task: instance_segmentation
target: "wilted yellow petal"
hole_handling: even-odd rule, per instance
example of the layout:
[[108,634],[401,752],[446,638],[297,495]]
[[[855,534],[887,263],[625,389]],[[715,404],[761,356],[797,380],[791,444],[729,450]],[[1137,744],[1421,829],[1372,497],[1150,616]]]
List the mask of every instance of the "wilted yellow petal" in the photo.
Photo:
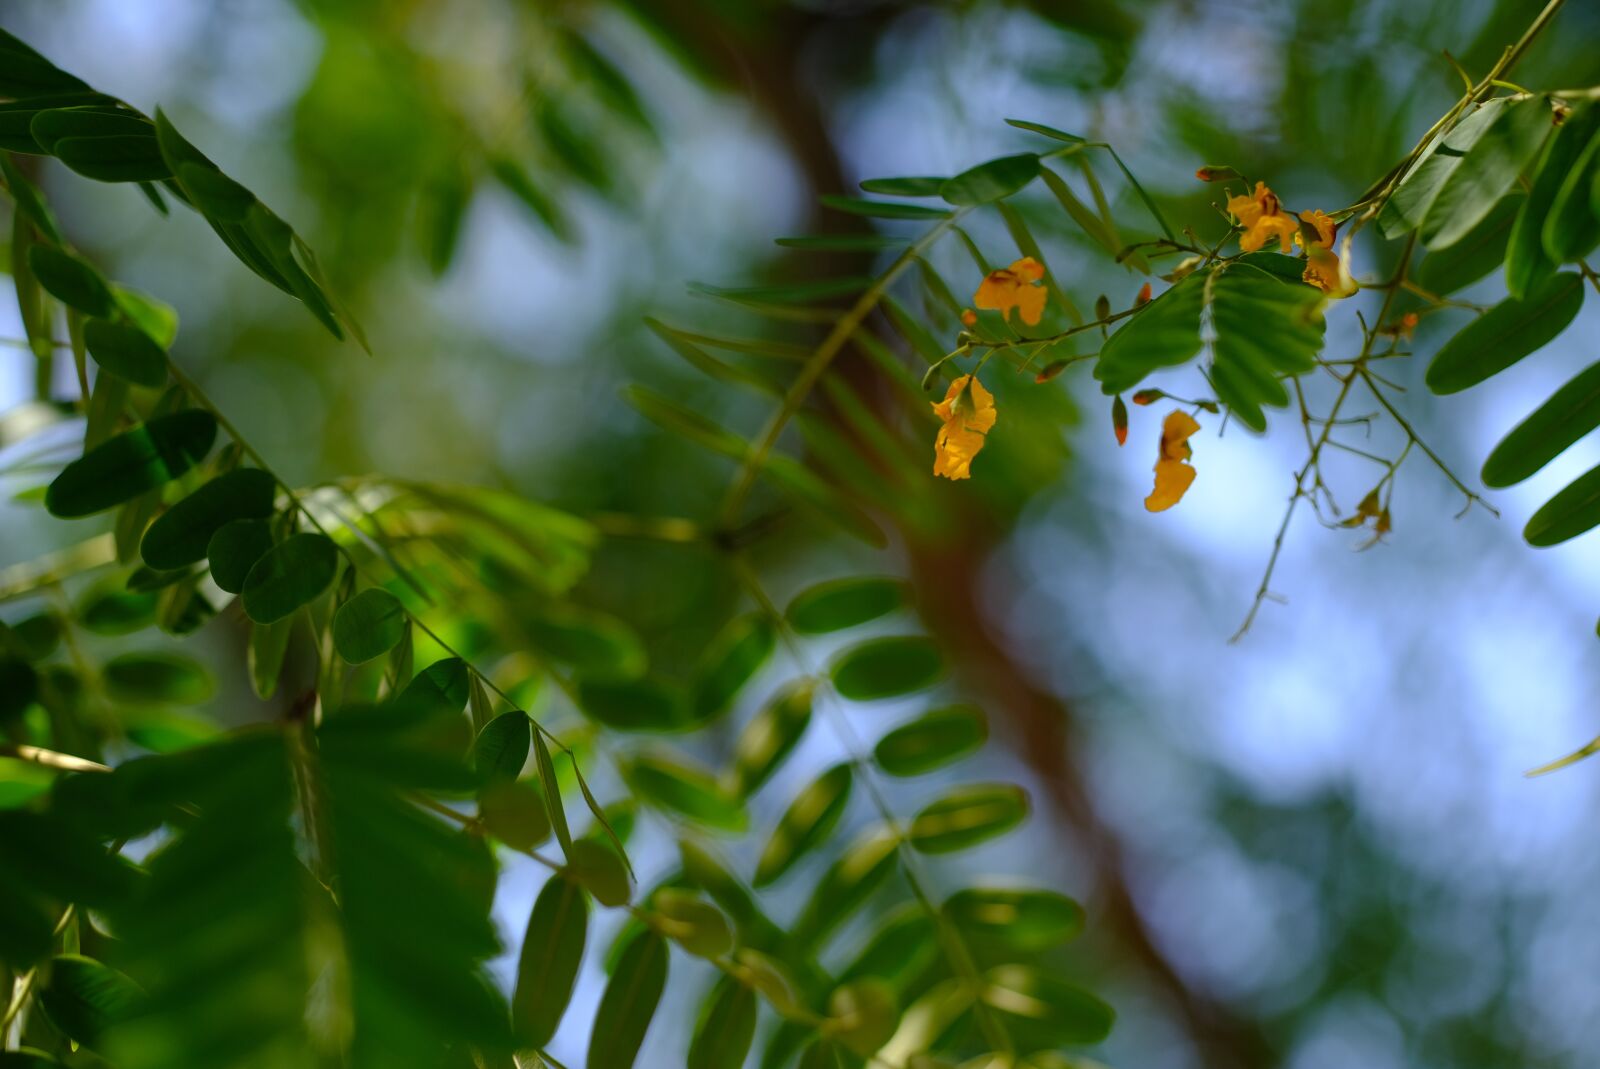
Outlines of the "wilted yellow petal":
[[1180,410],[1173,410],[1164,420],[1157,462],[1154,467],[1155,483],[1152,493],[1145,499],[1145,507],[1152,512],[1164,511],[1179,502],[1195,479],[1197,472],[1188,462],[1193,452],[1187,440],[1200,430],[1200,425],[1188,414]]

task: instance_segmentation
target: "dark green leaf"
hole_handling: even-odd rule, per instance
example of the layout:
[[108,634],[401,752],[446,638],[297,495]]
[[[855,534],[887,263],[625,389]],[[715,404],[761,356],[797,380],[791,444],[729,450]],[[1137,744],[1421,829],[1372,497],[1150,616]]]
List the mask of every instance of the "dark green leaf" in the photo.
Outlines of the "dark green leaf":
[[16,719],[36,700],[38,689],[38,677],[34,668],[22,658],[11,655],[0,655],[0,724]]
[[1084,910],[1077,902],[1055,891],[990,887],[978,887],[958,891],[944,902],[943,911],[948,920],[976,945],[1002,947],[1024,953],[1041,951],[1073,939],[1082,931],[1085,921]]
[[888,982],[898,991],[904,992],[919,980],[927,969],[940,959],[941,953],[939,926],[920,902],[909,902],[892,912],[879,926],[856,957],[839,975],[841,983],[874,976]]
[[909,842],[919,851],[932,854],[958,851],[1006,833],[1022,823],[1029,812],[1028,796],[1022,788],[1007,783],[969,785],[956,788],[918,812],[909,829]]
[[1537,155],[1554,123],[1547,100],[1534,96],[1505,106],[1441,185],[1422,222],[1420,231],[1424,243],[1431,251],[1453,246],[1483,220]]
[[1600,174],[1600,128],[1590,136],[1587,145],[1563,177],[1555,193],[1541,231],[1542,244],[1547,257],[1556,264],[1573,262],[1587,255],[1600,241],[1600,218],[1593,209],[1591,192],[1596,176]]
[[85,516],[111,508],[177,478],[205,457],[215,440],[217,425],[210,413],[199,410],[187,410],[160,417],[108,440],[66,466],[46,491],[45,506],[55,516],[66,518]]
[[91,317],[84,326],[84,339],[90,353],[103,370],[131,384],[158,389],[165,384],[167,376],[167,353],[140,328],[132,324]]
[[869,252],[903,248],[909,244],[906,239],[890,235],[872,234],[846,234],[842,235],[823,235],[782,237],[775,239],[775,244],[784,247],[823,252]]
[[940,188],[939,193],[947,202],[957,205],[975,205],[988,203],[1008,197],[1024,188],[1039,175],[1040,163],[1038,154],[1026,153],[991,160],[961,173],[946,181]]
[[223,591],[236,594],[241,591],[252,568],[273,546],[271,526],[267,520],[236,520],[223,525],[208,542],[206,553],[214,582]]
[[1581,308],[1584,297],[1582,276],[1574,273],[1561,273],[1541,281],[1522,301],[1509,297],[1462,329],[1440,349],[1426,371],[1426,384],[1437,394],[1455,393],[1485,381],[1550,342],[1565,329]]
[[93,92],[87,84],[53,65],[39,53],[10,33],[0,29],[0,95],[18,98],[28,98],[61,94],[74,94]]
[[623,768],[624,777],[644,800],[713,828],[731,832],[742,832],[747,824],[747,814],[742,803],[724,791],[708,773],[679,761],[643,754]]
[[1436,296],[1447,296],[1486,276],[1498,268],[1505,258],[1508,242],[1526,197],[1514,191],[1502,199],[1472,231],[1452,245],[1450,249],[1426,256],[1413,277],[1419,286]]
[[765,616],[753,613],[735,619],[728,624],[707,649],[696,671],[692,687],[693,714],[698,722],[705,722],[727,711],[736,695],[772,654],[776,641],[776,629]]
[[647,665],[645,651],[636,634],[623,622],[605,614],[571,605],[549,605],[528,619],[525,626],[534,645],[542,654],[570,665],[588,678],[630,679],[639,675]]
[[851,700],[864,701],[901,696],[930,686],[944,675],[944,662],[936,644],[926,636],[892,636],[869,640],[847,649],[834,662],[831,669],[833,684],[840,695]]
[[[540,790],[530,781],[517,781],[504,775],[492,777],[488,785],[480,791],[478,799],[480,819],[493,836],[514,849],[532,850],[548,838],[551,830],[546,806]],[[481,781],[484,777],[484,766],[480,763],[478,774]]]
[[333,635],[335,646],[341,657],[350,664],[360,664],[383,655],[399,644],[404,633],[407,617],[404,607],[398,598],[381,588],[373,587],[360,592],[340,606],[333,620]]
[[513,710],[495,717],[479,732],[474,745],[474,763],[480,778],[486,783],[515,780],[520,776],[531,746],[530,723],[527,714],[519,710]]
[[699,723],[692,713],[688,699],[682,687],[669,681],[646,677],[641,679],[621,680],[580,678],[577,683],[579,708],[588,716],[610,728],[621,731],[666,733],[693,730]]
[[166,571],[182,568],[204,559],[212,539],[224,526],[236,520],[265,519],[272,516],[277,489],[276,480],[264,470],[241,468],[219,475],[174,505],[146,530],[140,544],[140,555],[149,568]]
[[1509,295],[1521,299],[1536,284],[1556,271],[1559,264],[1546,253],[1543,241],[1544,225],[1567,176],[1573,171],[1592,139],[1600,138],[1600,108],[1591,105],[1575,111],[1550,140],[1535,173],[1529,194],[1517,216],[1506,250],[1506,282]]
[[1528,478],[1600,424],[1600,362],[1589,367],[1559,389],[1553,396],[1509,433],[1493,450],[1483,466],[1482,477],[1486,485],[1493,487],[1509,486]]
[[644,931],[635,936],[623,951],[599,1005],[592,1030],[586,1064],[588,1069],[631,1069],[665,987],[668,962],[668,948],[663,938],[654,932]]
[[47,978],[38,994],[39,1004],[56,1028],[76,1042],[92,1050],[103,1051],[110,1032],[119,1024],[134,1016],[143,1000],[139,988],[123,974],[97,961],[78,955],[61,955],[49,961]]
[[583,956],[589,920],[589,904],[579,884],[559,873],[547,880],[532,908],[519,958],[516,985],[511,1004],[515,1030],[522,1043],[535,1048],[549,1044],[569,1003]]
[[1085,138],[1039,123],[1028,121],[1008,118],[1004,122],[1013,127],[1030,131],[1053,139],[1071,144],[1081,144],[1086,142]]
[[260,623],[271,623],[287,616],[320,596],[332,582],[338,567],[339,557],[337,546],[322,533],[299,533],[290,536],[270,549],[251,567],[241,590],[243,607],[249,618]]
[[118,701],[136,704],[196,704],[206,701],[213,695],[215,688],[208,672],[200,663],[184,656],[166,653],[128,653],[115,656],[103,666],[103,677],[109,696]]
[[82,259],[50,245],[33,245],[27,253],[31,270],[44,290],[68,306],[91,316],[107,317],[113,314],[115,305],[111,290],[100,273]]
[[829,997],[830,1034],[840,1043],[860,1057],[869,1057],[893,1036],[899,1016],[896,993],[889,984],[877,978],[865,978],[837,987]]
[[874,758],[881,769],[894,776],[916,776],[945,766],[980,748],[987,739],[987,722],[982,710],[970,705],[959,705],[935,710],[890,732],[881,739],[874,750]]
[[847,807],[853,784],[853,770],[849,763],[841,763],[824,772],[797,795],[780,819],[760,857],[754,879],[755,887],[763,887],[782,877],[800,858],[826,841]]
[[457,657],[449,657],[431,663],[408,684],[398,700],[401,705],[413,705],[453,714],[461,712],[468,701],[470,688],[470,671],[463,660]]
[[801,681],[785,687],[770,699],[748,722],[735,743],[731,776],[734,793],[741,798],[747,797],[765,783],[792,751],[808,727],[812,714],[814,685],[808,681]]
[[1154,370],[1186,363],[1200,351],[1202,342],[1199,326],[1203,309],[1207,275],[1195,272],[1154,298],[1110,336],[1093,368],[1105,394],[1120,394],[1134,387]]
[[721,977],[701,1007],[687,1056],[687,1069],[740,1069],[748,1054],[753,1039],[757,1016],[757,1005],[755,993],[731,977]]
[[803,634],[820,634],[849,628],[881,617],[900,608],[907,601],[907,589],[904,581],[885,577],[853,577],[828,581],[811,586],[794,597],[785,611],[785,618],[795,630]]
[[258,697],[266,700],[276,692],[294,623],[292,616],[269,625],[251,624],[250,641],[247,653],[247,662],[254,689]]

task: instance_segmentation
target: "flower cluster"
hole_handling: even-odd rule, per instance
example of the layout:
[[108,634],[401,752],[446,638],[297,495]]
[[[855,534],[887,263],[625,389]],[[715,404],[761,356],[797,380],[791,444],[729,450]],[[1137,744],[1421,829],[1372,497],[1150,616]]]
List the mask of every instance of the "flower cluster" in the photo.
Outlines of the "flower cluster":
[[1357,288],[1348,270],[1348,237],[1342,255],[1333,251],[1338,226],[1329,215],[1319,210],[1302,211],[1295,216],[1286,211],[1276,195],[1262,182],[1258,181],[1252,194],[1229,197],[1227,210],[1244,230],[1239,239],[1240,249],[1246,253],[1258,251],[1276,237],[1283,254],[1293,254],[1297,246],[1305,249],[1307,262],[1303,275],[1304,280],[1333,297],[1342,298],[1354,293]]

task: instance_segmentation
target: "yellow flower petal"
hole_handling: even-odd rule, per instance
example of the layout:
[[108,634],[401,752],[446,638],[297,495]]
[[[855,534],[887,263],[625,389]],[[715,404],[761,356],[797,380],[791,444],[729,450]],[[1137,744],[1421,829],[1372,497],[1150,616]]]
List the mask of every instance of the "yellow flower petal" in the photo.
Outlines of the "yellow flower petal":
[[943,401],[931,404],[933,411],[944,423],[936,438],[933,474],[954,480],[970,478],[971,462],[986,443],[986,433],[994,426],[997,416],[993,395],[973,376],[963,376],[952,382]]
[[1200,430],[1200,425],[1188,414],[1180,410],[1173,410],[1164,420],[1157,462],[1154,467],[1155,484],[1151,494],[1145,500],[1145,507],[1152,512],[1164,511],[1179,502],[1195,479],[1197,472],[1188,462],[1193,452],[1187,440]]
[[1039,285],[1044,276],[1044,267],[1031,257],[1023,257],[1006,268],[993,271],[987,275],[974,294],[973,303],[979,309],[999,311],[1008,319],[1013,308],[1018,309],[1023,322],[1034,326],[1040,321],[1047,297],[1046,289]]

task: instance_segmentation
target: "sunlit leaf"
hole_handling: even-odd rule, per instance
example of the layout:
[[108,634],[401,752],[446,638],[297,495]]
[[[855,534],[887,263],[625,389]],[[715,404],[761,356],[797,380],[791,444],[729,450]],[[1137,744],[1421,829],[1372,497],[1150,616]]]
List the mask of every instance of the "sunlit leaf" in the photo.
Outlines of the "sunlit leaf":
[[975,887],[958,891],[947,899],[942,908],[950,922],[977,945],[1004,947],[1017,952],[1036,952],[1076,938],[1086,922],[1083,907],[1066,896],[1055,891],[1001,887]]
[[240,591],[245,612],[257,623],[271,623],[287,616],[320,596],[332,582],[338,567],[339,557],[337,546],[322,533],[299,533],[290,536],[267,551],[251,568]]
[[1020,787],[1006,783],[968,785],[956,788],[918,812],[909,829],[909,841],[919,851],[932,854],[958,851],[1006,833],[1022,823],[1029,811],[1028,795]]
[[546,882],[534,904],[519,955],[515,990],[511,1002],[514,1027],[520,1041],[531,1047],[543,1047],[553,1038],[572,996],[585,947],[589,917],[588,901],[579,884],[559,873]]
[[944,675],[944,662],[936,643],[924,636],[891,636],[866,641],[843,651],[832,664],[831,675],[835,687],[842,696],[855,701],[867,701],[904,695],[930,686]]
[[733,792],[740,797],[747,797],[768,780],[793,750],[811,721],[814,685],[807,679],[785,687],[770,699],[748,722],[735,743],[731,779]]
[[69,518],[84,516],[111,508],[178,477],[206,457],[215,439],[217,423],[209,413],[198,410],[187,410],[159,417],[108,440],[66,466],[50,486],[45,497],[46,508],[55,516]]
[[780,819],[760,857],[754,879],[755,886],[762,887],[779,879],[803,856],[826,841],[847,806],[853,783],[853,769],[848,763],[841,763],[824,772],[798,794]]
[[586,1066],[590,1069],[631,1069],[665,987],[668,963],[668,947],[662,936],[645,930],[635,936],[625,949],[600,1001],[590,1039]]
[[651,755],[641,755],[624,766],[623,775],[630,785],[644,800],[710,827],[731,832],[743,831],[747,823],[747,813],[742,803],[723,790],[711,775],[684,762]]
[[987,739],[987,722],[982,710],[973,706],[959,705],[934,710],[890,732],[881,739],[874,749],[874,759],[884,771],[896,776],[916,776],[945,766],[980,748]]

